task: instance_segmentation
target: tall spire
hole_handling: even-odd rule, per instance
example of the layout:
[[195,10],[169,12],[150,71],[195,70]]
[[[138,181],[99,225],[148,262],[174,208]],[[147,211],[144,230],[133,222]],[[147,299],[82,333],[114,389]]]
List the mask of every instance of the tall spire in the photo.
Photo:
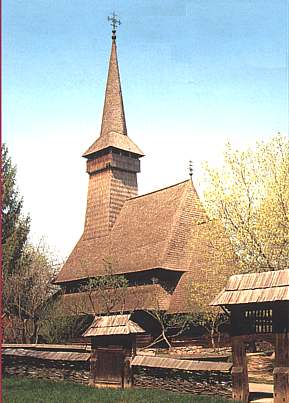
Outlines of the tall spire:
[[119,70],[117,57],[116,36],[116,24],[120,24],[120,21],[116,19],[115,12],[112,17],[108,17],[112,24],[112,45],[109,66],[105,97],[102,120],[101,131],[100,135],[102,136],[107,134],[110,132],[116,132],[120,134],[127,135],[125,116],[123,102],[121,87]]
[[113,12],[112,17],[108,17],[112,27],[112,44],[108,72],[104,104],[102,117],[102,121],[100,133],[100,137],[95,141],[83,155],[85,158],[91,158],[96,153],[109,147],[116,148],[130,152],[140,156],[144,155],[143,153],[133,142],[127,135],[127,131],[124,108],[121,87],[120,78],[117,55],[116,36],[116,29],[120,22],[116,17],[118,16]]
[[89,178],[86,214],[84,229],[83,239],[91,239],[106,236],[109,234],[126,200],[138,195],[137,174],[140,170],[140,162],[139,158],[144,155],[137,145],[131,140],[127,134],[118,65],[116,47],[116,26],[120,24],[114,13],[110,19],[112,27],[112,44],[102,120],[100,135],[96,140],[83,155],[88,160],[86,165]]

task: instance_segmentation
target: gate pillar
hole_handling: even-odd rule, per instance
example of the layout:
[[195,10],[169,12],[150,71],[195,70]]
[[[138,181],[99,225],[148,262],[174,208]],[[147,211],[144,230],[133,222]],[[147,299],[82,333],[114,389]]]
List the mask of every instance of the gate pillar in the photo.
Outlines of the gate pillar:
[[275,336],[275,367],[273,372],[274,382],[274,403],[284,403],[289,402],[289,333],[288,332],[284,333],[277,333]]
[[232,356],[233,360],[232,377],[232,396],[234,400],[238,400],[243,403],[247,403],[249,398],[249,387],[247,365],[247,361],[244,341],[242,336],[232,336]]

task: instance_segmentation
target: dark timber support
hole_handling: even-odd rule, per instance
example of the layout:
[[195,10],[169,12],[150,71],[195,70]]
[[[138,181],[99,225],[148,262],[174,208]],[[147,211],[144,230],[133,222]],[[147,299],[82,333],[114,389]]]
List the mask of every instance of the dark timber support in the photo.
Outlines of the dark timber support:
[[94,386],[95,380],[96,367],[97,355],[97,351],[96,347],[95,342],[96,341],[92,340],[92,346],[90,360],[90,367],[89,384],[90,386]]
[[275,367],[273,372],[274,380],[274,403],[280,403],[289,402],[289,335],[286,331],[286,333],[280,333],[275,335]]
[[232,377],[232,387],[233,399],[240,401],[243,403],[247,403],[249,398],[249,385],[248,380],[247,361],[246,357],[245,344],[242,336],[232,336],[232,356],[233,360]]
[[274,403],[280,403],[289,402],[289,307],[288,302],[282,302],[277,305],[273,307],[273,329],[275,333],[275,367],[273,372],[274,380]]

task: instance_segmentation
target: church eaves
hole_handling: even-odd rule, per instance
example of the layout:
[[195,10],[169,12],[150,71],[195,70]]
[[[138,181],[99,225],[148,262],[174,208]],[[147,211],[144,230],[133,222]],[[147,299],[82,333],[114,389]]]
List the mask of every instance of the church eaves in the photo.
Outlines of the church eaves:
[[144,156],[143,152],[141,151],[127,135],[127,131],[125,115],[123,101],[120,78],[117,55],[117,51],[115,35],[113,35],[111,53],[109,63],[108,75],[105,96],[101,127],[100,136],[89,148],[83,155],[83,157],[90,158],[95,154],[102,150],[109,148],[115,148],[129,152],[140,156]]

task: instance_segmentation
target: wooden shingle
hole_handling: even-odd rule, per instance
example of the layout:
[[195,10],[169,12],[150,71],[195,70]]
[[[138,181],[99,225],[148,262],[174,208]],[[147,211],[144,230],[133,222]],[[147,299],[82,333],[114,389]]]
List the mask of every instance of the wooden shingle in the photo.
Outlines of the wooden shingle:
[[130,313],[125,315],[112,315],[108,316],[96,317],[93,322],[88,329],[84,332],[83,336],[86,337],[104,336],[115,335],[121,335],[138,334],[146,332],[136,323],[130,319]]
[[259,273],[254,273],[235,275],[231,276],[223,291],[212,301],[211,305],[217,306],[220,305],[227,305],[270,302],[281,301],[289,301],[289,269],[274,271],[270,271]]

